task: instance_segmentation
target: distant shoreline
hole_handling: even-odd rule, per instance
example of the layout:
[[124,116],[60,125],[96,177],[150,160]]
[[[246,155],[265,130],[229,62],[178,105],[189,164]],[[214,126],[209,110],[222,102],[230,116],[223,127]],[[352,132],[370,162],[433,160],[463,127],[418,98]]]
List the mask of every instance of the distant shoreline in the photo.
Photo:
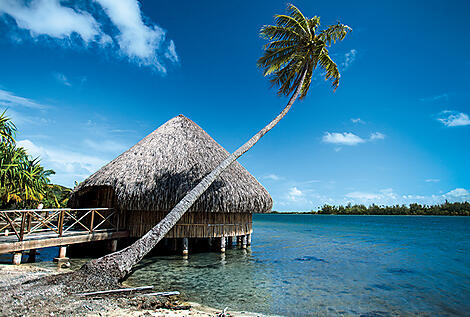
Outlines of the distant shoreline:
[[325,205],[319,209],[308,212],[285,212],[271,211],[266,214],[302,214],[325,215],[399,215],[422,216],[470,216],[470,202],[457,202],[451,203],[446,201],[445,203],[437,205],[422,205],[418,204],[385,206],[379,206],[374,204],[367,206],[362,204],[358,205],[353,205],[349,204],[344,206]]
[[429,216],[440,217],[438,216],[447,217],[465,217],[470,215],[453,215],[449,214],[445,215],[439,214],[436,215],[432,214],[325,214],[314,212],[281,212],[275,211],[273,212],[269,212],[261,213],[259,214],[280,215],[302,215],[323,216]]

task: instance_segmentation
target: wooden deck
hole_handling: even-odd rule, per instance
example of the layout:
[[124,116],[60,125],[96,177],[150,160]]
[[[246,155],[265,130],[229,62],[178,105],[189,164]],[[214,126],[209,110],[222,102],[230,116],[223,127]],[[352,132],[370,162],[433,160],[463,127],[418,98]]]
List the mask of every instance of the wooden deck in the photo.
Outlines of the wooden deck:
[[27,250],[58,246],[63,246],[73,244],[90,242],[123,238],[129,235],[127,231],[121,231],[109,230],[103,229],[105,230],[97,230],[92,233],[81,231],[69,231],[60,237],[56,234],[52,232],[45,232],[35,233],[27,236],[23,241],[19,241],[15,235],[5,236],[0,236],[0,254],[23,251]]
[[64,246],[72,244],[82,243],[106,240],[112,240],[129,236],[128,231],[120,228],[119,213],[112,209],[108,208],[95,208],[91,209],[41,209],[19,210],[6,210],[0,211],[0,254],[57,246]]

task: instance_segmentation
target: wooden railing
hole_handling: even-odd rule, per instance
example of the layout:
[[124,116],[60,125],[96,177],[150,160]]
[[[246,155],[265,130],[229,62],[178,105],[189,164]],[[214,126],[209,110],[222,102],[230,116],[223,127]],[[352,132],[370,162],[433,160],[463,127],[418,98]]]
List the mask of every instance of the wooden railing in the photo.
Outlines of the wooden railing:
[[19,241],[23,241],[34,234],[45,233],[60,237],[69,233],[87,233],[91,234],[97,231],[119,231],[119,214],[116,210],[109,208],[87,208],[85,209],[39,209],[17,210],[4,210],[0,211],[0,236],[4,236],[15,235]]

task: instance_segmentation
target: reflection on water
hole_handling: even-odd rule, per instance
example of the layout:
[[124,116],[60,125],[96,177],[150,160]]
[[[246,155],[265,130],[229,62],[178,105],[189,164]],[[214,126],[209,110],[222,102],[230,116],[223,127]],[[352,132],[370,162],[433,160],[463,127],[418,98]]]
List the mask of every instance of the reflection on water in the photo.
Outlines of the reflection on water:
[[[293,316],[350,316],[396,316],[409,315],[430,316],[469,315],[470,308],[470,217],[353,216],[267,215],[255,215],[252,249],[227,249],[226,254],[208,253],[191,254],[186,259],[181,256],[164,256],[145,259],[128,281],[132,285],[155,285],[156,289],[168,291],[179,290],[184,298],[221,309],[227,306],[232,310],[246,311]],[[76,267],[82,261],[75,261]]]

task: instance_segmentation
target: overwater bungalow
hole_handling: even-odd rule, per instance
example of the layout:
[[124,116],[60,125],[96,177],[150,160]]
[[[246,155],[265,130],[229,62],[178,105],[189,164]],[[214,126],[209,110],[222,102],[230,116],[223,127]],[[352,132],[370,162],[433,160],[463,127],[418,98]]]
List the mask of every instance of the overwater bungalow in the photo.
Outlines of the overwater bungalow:
[[[181,114],[165,123],[128,150],[120,155],[77,186],[70,198],[69,205],[74,208],[84,208],[107,207],[118,211],[120,216],[119,227],[128,231],[130,238],[139,238],[156,224],[176,205],[178,201],[206,175],[230,154],[194,122]],[[210,187],[195,203],[166,236],[165,245],[181,248],[183,254],[188,254],[188,245],[197,241],[206,240],[208,245],[219,243],[221,251],[225,251],[225,243],[237,240],[243,247],[251,243],[252,223],[252,214],[269,211],[272,207],[272,200],[266,189],[238,162],[234,162]]]

